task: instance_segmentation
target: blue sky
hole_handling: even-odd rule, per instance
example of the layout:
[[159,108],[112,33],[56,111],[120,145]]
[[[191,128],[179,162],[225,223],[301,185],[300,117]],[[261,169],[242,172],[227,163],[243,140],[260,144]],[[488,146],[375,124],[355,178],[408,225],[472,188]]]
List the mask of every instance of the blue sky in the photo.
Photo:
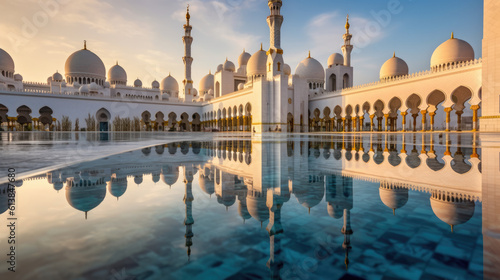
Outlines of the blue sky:
[[[22,74],[27,81],[43,81],[57,70],[63,72],[66,58],[73,52],[82,48],[83,40],[87,40],[89,49],[99,55],[108,70],[118,60],[127,72],[130,85],[138,77],[147,86],[154,80],[161,80],[170,72],[179,82],[183,80],[183,51],[182,38],[186,4],[190,3],[194,38],[193,49],[193,77],[196,84],[210,70],[214,71],[227,57],[235,63],[243,49],[252,54],[258,50],[262,41],[264,48],[269,48],[269,32],[266,21],[269,11],[266,0],[145,0],[141,1],[121,0],[22,0],[16,1],[0,0],[0,47],[10,53],[16,64],[16,71]],[[282,12],[285,18],[282,30],[282,44],[285,62],[289,64],[293,71],[299,62],[307,57],[308,51],[326,67],[327,58],[331,53],[340,52],[346,14],[350,14],[354,46],[353,59],[355,85],[377,81],[381,65],[395,53],[409,64],[410,72],[428,70],[433,50],[454,32],[456,37],[468,41],[475,50],[477,58],[481,56],[483,1],[477,0],[381,0],[317,0],[313,1],[295,0],[284,0]]]

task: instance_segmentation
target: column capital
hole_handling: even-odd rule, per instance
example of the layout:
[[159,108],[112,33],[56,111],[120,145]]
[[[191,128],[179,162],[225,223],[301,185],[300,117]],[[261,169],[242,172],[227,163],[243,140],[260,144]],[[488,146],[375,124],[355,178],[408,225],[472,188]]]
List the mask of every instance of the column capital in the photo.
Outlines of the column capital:
[[447,108],[446,108],[443,110],[447,113],[451,113],[449,112],[453,111],[453,108],[449,107]]
[[404,111],[406,112],[401,112],[401,116],[405,117],[406,116],[408,115],[408,112]]
[[478,105],[473,105],[469,108],[472,110],[479,110],[480,108],[480,106]]

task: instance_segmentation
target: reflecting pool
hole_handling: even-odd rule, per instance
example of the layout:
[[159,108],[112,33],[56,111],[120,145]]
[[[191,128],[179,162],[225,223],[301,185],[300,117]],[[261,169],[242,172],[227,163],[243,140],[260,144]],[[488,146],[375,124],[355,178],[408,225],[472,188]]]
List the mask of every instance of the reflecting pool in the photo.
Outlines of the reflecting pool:
[[[55,169],[16,181],[17,249],[17,273],[8,272],[4,260],[0,274],[3,279],[47,279],[484,279],[495,279],[498,274],[500,234],[498,213],[500,145],[495,135],[457,134],[347,134],[343,135],[293,135],[286,138],[255,138],[172,142],[120,153]],[[9,217],[8,184],[0,185],[0,219],[6,222]],[[8,231],[0,231],[2,253],[8,249]]]

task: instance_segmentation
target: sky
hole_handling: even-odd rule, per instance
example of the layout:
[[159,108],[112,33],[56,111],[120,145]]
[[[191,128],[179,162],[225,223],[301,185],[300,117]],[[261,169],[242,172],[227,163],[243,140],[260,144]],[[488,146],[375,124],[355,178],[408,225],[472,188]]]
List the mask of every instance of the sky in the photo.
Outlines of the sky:
[[[87,40],[87,48],[97,54],[103,61],[107,70],[118,62],[127,72],[129,85],[138,77],[148,87],[154,79],[160,81],[170,73],[180,82],[184,79],[184,66],[182,60],[184,53],[182,39],[187,4],[190,4],[193,42],[192,48],[193,64],[193,79],[197,88],[200,79],[210,71],[215,72],[216,68],[228,58],[238,67],[237,60],[244,49],[251,54],[259,50],[262,42],[265,49],[269,49],[269,29],[266,21],[269,11],[266,0],[76,0],[0,0],[0,47],[13,57],[16,67],[16,73],[23,75],[25,81],[44,82],[56,71],[63,73],[66,59],[74,52],[83,48],[83,41]],[[381,65],[395,53],[407,62],[411,73],[428,70],[433,50],[449,38],[451,34],[470,43],[475,51],[476,58],[481,57],[481,44],[483,33],[483,1],[479,0],[306,0],[283,0],[282,14],[284,18],[282,29],[282,45],[285,63],[289,64],[293,71],[300,62],[307,57],[308,52],[326,67],[328,57],[335,52],[341,53],[346,15],[350,15],[350,32],[353,36],[352,64],[354,68],[354,86],[377,81]]]

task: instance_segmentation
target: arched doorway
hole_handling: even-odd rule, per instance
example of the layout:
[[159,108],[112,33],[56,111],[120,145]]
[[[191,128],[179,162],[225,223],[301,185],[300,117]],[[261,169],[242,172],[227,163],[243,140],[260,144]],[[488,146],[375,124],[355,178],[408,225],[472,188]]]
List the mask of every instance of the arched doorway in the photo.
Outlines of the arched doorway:
[[99,110],[98,110],[96,114],[96,118],[99,125],[99,131],[104,132],[109,131],[109,120],[111,119],[111,115],[108,110],[107,110],[103,108]]

